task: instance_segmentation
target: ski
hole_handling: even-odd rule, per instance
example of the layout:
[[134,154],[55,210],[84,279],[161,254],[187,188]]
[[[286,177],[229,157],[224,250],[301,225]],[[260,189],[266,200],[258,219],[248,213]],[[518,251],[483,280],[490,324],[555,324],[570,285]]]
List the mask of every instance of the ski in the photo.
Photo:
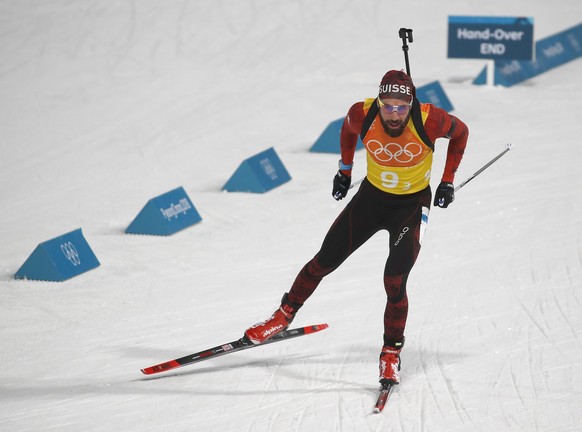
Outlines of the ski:
[[276,342],[318,332],[329,327],[327,323],[314,325],[282,331],[261,344],[254,344],[244,337],[234,341],[175,359],[152,366],[141,369],[141,372],[146,375],[150,375],[171,370],[177,368],[231,353],[257,347]]
[[376,404],[374,408],[374,413],[380,413],[384,408],[389,398],[392,391],[396,384],[390,383],[382,383]]

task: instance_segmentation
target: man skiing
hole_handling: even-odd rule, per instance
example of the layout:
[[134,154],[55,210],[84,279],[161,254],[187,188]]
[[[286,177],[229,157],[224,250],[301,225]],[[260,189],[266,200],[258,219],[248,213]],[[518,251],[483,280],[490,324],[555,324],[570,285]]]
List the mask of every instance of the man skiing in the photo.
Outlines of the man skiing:
[[399,384],[400,354],[405,342],[404,331],[408,313],[408,301],[406,287],[408,276],[418,256],[427,222],[432,195],[429,183],[433,158],[434,143],[437,138],[449,138],[446,161],[441,181],[435,193],[434,205],[445,209],[454,199],[454,177],[464,152],[468,136],[468,127],[456,117],[433,105],[419,103],[415,96],[415,88],[411,78],[404,71],[390,70],[381,80],[378,97],[355,103],[349,110],[344,120],[340,135],[341,158],[338,171],[333,180],[332,196],[337,200],[345,199],[351,184],[351,173],[358,135],[366,148],[367,174],[358,191],[333,223],[316,255],[301,269],[288,293],[284,295],[279,307],[267,321],[256,324],[245,331],[245,338],[254,344],[260,344],[288,327],[297,312],[314,291],[324,277],[334,271],[349,256],[379,230],[387,230],[389,234],[389,252],[384,271],[384,285],[387,297],[384,319],[383,345],[380,355],[380,383]]

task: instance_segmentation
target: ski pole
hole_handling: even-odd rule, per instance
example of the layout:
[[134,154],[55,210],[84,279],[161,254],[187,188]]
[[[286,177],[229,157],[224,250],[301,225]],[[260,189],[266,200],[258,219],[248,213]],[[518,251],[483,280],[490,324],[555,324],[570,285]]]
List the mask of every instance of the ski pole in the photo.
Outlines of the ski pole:
[[406,68],[406,69],[408,76],[411,76],[410,71],[410,67],[409,63],[408,52],[409,48],[407,42],[408,40],[411,44],[413,42],[412,29],[400,28],[399,33],[398,33],[403,42],[402,49],[404,53]]
[[499,154],[481,168],[470,177],[466,180],[456,187],[454,188],[454,192],[456,192],[465,185],[481,173],[499,159],[508,152],[512,147],[512,145],[513,144],[509,143],[506,145],[506,149]]
[[362,178],[351,184],[349,188],[348,189],[348,190],[351,189],[356,186],[360,184],[365,178],[364,176],[363,178]]

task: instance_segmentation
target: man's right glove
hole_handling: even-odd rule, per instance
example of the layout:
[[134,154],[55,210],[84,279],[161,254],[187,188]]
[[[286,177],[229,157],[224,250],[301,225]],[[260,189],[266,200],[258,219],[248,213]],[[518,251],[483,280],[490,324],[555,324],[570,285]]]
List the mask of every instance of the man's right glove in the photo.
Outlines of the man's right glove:
[[334,199],[339,200],[345,198],[350,187],[351,183],[351,176],[348,176],[341,173],[341,171],[338,171],[333,180],[333,186],[332,195]]
[[441,182],[437,188],[436,193],[435,191],[434,205],[443,208],[447,208],[449,204],[453,202],[455,197],[454,192],[454,185],[449,182]]

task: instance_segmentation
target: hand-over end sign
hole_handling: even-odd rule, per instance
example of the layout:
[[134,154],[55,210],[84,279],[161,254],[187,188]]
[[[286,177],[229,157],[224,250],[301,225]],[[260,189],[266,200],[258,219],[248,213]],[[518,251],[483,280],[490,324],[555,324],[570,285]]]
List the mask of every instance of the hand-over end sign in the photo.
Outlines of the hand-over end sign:
[[529,60],[534,59],[535,52],[534,47],[534,22],[532,17],[485,17],[463,16],[449,16],[448,27],[448,58],[455,58]]

